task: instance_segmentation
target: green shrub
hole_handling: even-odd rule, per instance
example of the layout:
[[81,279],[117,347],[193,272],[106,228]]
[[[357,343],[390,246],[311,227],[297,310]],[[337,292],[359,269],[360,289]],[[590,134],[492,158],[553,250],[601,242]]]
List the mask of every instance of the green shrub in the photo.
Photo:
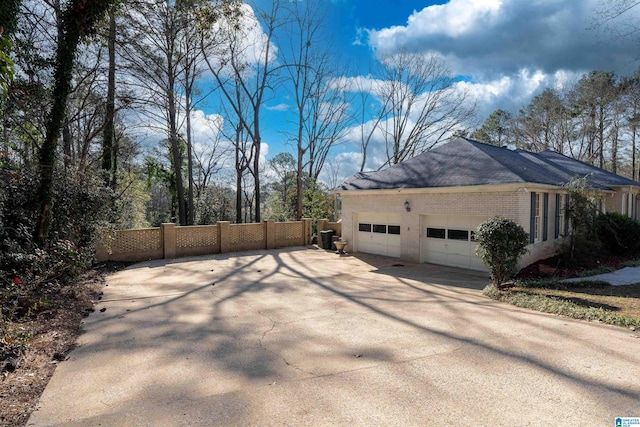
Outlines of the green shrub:
[[504,302],[520,307],[563,316],[591,321],[595,321],[625,327],[640,327],[640,321],[636,318],[624,314],[606,310],[601,307],[585,307],[577,304],[569,299],[557,296],[532,293],[524,291],[502,291],[491,284],[483,289],[483,294],[492,299]]
[[[0,322],[19,322],[49,308],[52,302],[47,292],[54,292],[75,279],[89,266],[93,256],[93,243],[109,214],[109,194],[98,178],[73,176],[62,170],[56,170],[55,202],[52,206],[52,218],[51,231],[43,245],[37,245],[33,238],[33,232],[37,216],[37,170],[6,164],[0,166]],[[26,343],[18,331],[0,330],[1,351],[12,355]]]
[[31,338],[31,333],[22,327],[11,328],[8,322],[0,319],[0,361],[23,357],[26,353],[28,346],[28,342]]
[[597,229],[598,237],[605,249],[614,254],[630,254],[637,253],[640,248],[640,223],[622,214],[612,212],[599,215],[597,219]]
[[569,237],[562,246],[560,254],[561,262],[568,265],[585,266],[591,264],[599,254],[601,250],[601,245],[597,233],[597,223],[598,209],[601,199],[600,193],[590,189],[587,177],[579,178],[575,177],[566,185],[569,195],[569,202],[567,206],[566,213],[570,223],[570,230]]
[[489,268],[492,281],[499,287],[502,283],[515,274],[517,267],[519,258],[527,252],[526,247],[529,241],[528,235],[520,225],[511,220],[500,217],[495,217],[488,220],[479,226],[475,235],[476,240],[478,244],[476,255],[480,257],[484,264]]

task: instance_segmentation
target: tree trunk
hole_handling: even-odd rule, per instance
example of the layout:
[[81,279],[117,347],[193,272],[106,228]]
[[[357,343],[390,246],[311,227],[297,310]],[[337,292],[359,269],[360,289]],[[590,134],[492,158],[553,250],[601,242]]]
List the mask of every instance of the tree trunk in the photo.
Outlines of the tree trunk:
[[243,125],[239,124],[236,129],[236,133],[235,156],[236,180],[236,223],[242,223],[242,177],[244,169],[244,160],[241,164],[240,154],[241,134],[242,126]]
[[188,219],[187,221],[188,225],[193,225],[195,221],[194,196],[193,162],[192,145],[191,118],[190,118],[192,107],[191,101],[193,80],[193,76],[190,75],[190,68],[189,66],[185,68],[185,87],[186,132],[188,180]]
[[253,162],[254,164],[254,172],[255,200],[254,198],[255,206],[255,222],[261,222],[261,210],[260,205],[261,201],[260,188],[259,165],[260,153],[260,138],[258,134]]
[[108,9],[114,0],[74,0],[68,4],[59,23],[59,37],[56,50],[56,56],[54,70],[54,85],[52,93],[52,105],[47,118],[45,138],[39,152],[39,166],[40,180],[38,193],[39,201],[39,213],[34,232],[34,237],[37,243],[42,246],[47,237],[51,221],[51,211],[53,200],[53,175],[56,159],[56,150],[65,114],[66,104],[70,89],[75,53],[81,37],[93,28],[94,24]]
[[109,16],[108,54],[108,81],[106,105],[104,130],[103,131],[102,166],[104,173],[105,184],[115,190],[115,180],[111,177],[115,177],[115,170],[117,166],[114,161],[114,127],[115,105],[115,53],[116,31],[116,22],[114,13],[110,11]]
[[600,114],[599,119],[598,129],[599,145],[599,167],[602,168],[604,167],[604,107],[600,105],[599,110]]
[[[182,157],[180,151],[177,126],[177,116],[175,96],[175,82],[174,73],[169,72],[169,81],[167,95],[168,104],[169,136],[170,141],[175,179],[175,188],[177,199],[178,222],[182,226],[187,224],[185,208],[184,186],[182,172]],[[168,69],[173,70],[174,65],[170,57],[168,60]]]
[[[297,143],[297,163],[296,186],[296,220],[300,221],[302,217],[302,213],[303,205],[302,201],[303,187],[303,182],[302,177],[304,172],[303,169],[303,160],[304,150],[302,145],[303,131],[303,113],[301,109],[299,111],[299,117]],[[283,203],[285,200],[283,197]]]
[[64,159],[63,159],[65,167],[66,168],[70,166],[72,158],[72,138],[69,121],[67,116],[65,115],[62,132],[63,148]]
[[236,171],[236,223],[239,224],[243,222],[242,213],[242,171],[238,169]]
[[611,171],[615,174],[617,174],[618,150],[618,138],[619,130],[617,124],[614,128],[612,138],[612,159]]

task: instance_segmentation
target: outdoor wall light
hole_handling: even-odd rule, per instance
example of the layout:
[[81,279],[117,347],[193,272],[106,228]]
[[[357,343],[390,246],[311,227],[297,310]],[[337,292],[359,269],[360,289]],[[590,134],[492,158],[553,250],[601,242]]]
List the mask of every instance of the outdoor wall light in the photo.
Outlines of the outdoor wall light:
[[410,203],[407,199],[404,203],[404,207],[407,212],[410,212],[411,210]]

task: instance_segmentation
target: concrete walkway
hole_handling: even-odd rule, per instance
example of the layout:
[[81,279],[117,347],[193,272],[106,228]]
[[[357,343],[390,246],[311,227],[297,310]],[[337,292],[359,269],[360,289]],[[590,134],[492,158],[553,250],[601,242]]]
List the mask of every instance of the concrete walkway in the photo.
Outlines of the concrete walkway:
[[590,280],[597,281],[603,281],[608,283],[613,286],[631,285],[640,283],[640,267],[626,267],[609,273],[605,273],[591,276],[566,279],[562,281],[565,282],[590,281]]
[[28,425],[33,426],[382,426],[474,425],[481,426],[613,426],[616,416],[640,416],[640,340],[634,331],[518,309],[483,297],[480,290],[489,280],[481,274],[449,268],[402,263],[383,257],[342,257],[318,249],[300,249],[140,263],[110,277],[98,310],[87,318],[78,348],[57,369]]

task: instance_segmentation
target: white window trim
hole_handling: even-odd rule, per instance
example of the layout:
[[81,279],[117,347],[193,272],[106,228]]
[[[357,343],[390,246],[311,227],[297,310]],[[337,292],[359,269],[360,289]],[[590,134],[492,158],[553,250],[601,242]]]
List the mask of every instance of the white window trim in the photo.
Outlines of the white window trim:
[[542,193],[538,193],[535,195],[534,218],[534,243],[537,243],[541,241],[542,231],[542,218],[541,214],[542,206],[541,200]]
[[556,208],[559,209],[558,217],[559,217],[558,225],[559,231],[558,229],[558,234],[559,238],[566,236],[566,232],[565,228],[566,222],[565,223],[566,207],[566,200],[567,194],[559,194],[559,206]]

